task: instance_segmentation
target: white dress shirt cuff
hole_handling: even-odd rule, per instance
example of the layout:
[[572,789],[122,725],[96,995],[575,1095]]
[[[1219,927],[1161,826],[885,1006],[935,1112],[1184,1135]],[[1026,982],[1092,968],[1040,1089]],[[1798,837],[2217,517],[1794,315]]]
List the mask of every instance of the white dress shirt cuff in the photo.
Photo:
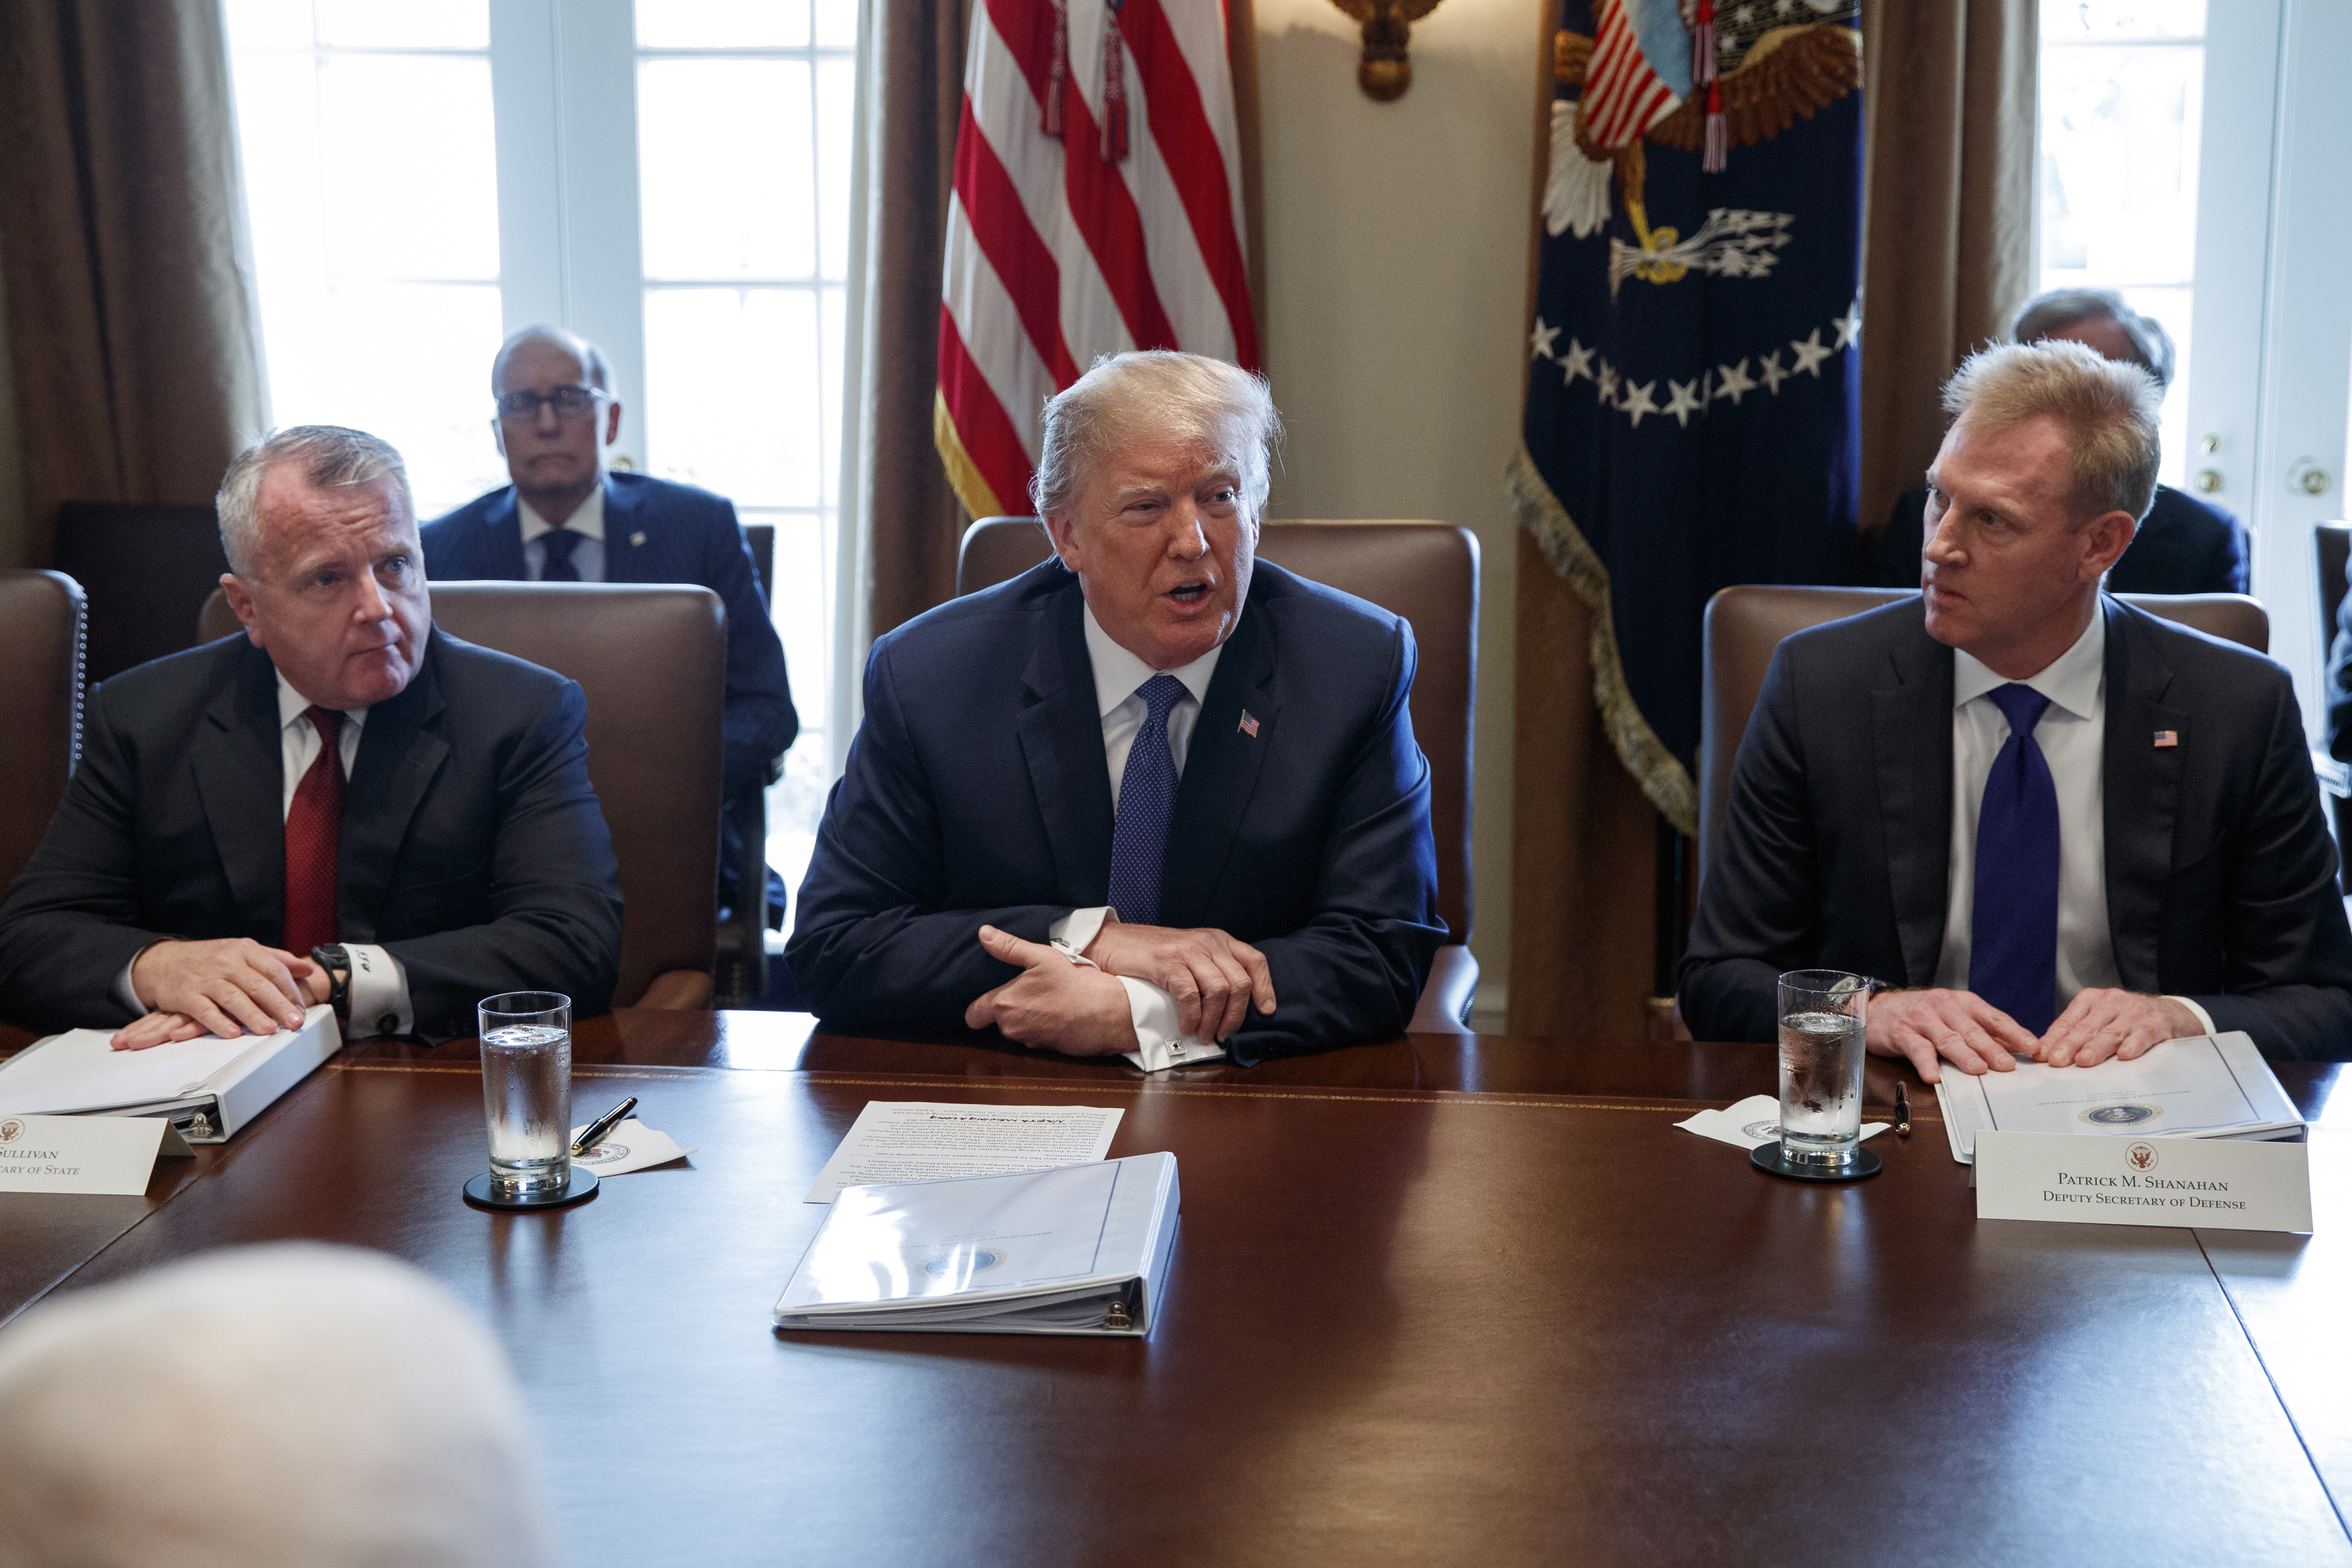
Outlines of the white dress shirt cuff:
[[1126,1059],[1148,1073],[1196,1061],[1222,1059],[1227,1054],[1222,1047],[1182,1034],[1174,1000],[1167,991],[1150,982],[1126,977],[1118,977],[1127,993],[1139,1049],[1125,1054]]
[[384,947],[373,945],[344,944],[352,967],[348,993],[349,1023],[344,1032],[351,1039],[407,1034],[413,1030],[413,1008],[404,967]]
[[2211,1017],[2200,1005],[2185,996],[2168,996],[2162,998],[2179,1003],[2195,1017],[2200,1023],[2204,1033],[2211,1035],[2217,1032]]
[[1075,908],[1049,926],[1049,942],[1066,948],[1072,954],[1083,954],[1113,912],[1109,906]]
[[142,1016],[151,1010],[138,997],[132,985],[131,975],[137,960],[148,948],[143,947],[132,956],[117,976],[112,989],[113,998],[135,1016]]

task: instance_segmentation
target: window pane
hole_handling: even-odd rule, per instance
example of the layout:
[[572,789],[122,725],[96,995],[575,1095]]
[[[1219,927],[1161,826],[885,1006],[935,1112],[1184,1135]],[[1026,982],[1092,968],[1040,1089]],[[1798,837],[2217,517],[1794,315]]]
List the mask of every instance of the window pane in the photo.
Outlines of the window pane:
[[319,43],[336,47],[487,49],[489,44],[488,0],[401,0],[395,5],[383,0],[314,0]]
[[809,0],[637,0],[635,10],[636,42],[640,48],[803,47],[809,41]]
[[655,474],[707,487],[746,507],[816,507],[823,480],[818,390],[819,313],[813,289],[650,288],[645,298],[648,456]]
[[856,0],[814,0],[815,22],[814,26],[815,42],[819,47],[854,47],[856,43],[857,7]]
[[653,60],[641,62],[638,99],[645,276],[649,279],[799,278],[810,277],[815,265],[810,67],[797,60]]
[[2044,42],[2133,38],[2201,38],[2205,29],[2207,0],[2042,0],[2040,9],[2042,37]]
[[2042,54],[2042,287],[2189,283],[2193,274],[2199,138],[2201,123],[2202,48],[2101,47],[2047,49]]
[[311,48],[315,42],[311,0],[224,0],[223,14],[227,34],[237,48],[286,47]]
[[822,298],[823,359],[821,368],[823,417],[820,457],[824,473],[823,505],[829,509],[837,507],[840,490],[838,471],[842,449],[845,301],[845,288],[825,287]]
[[819,236],[822,243],[822,277],[830,282],[845,279],[847,266],[855,68],[849,60],[824,60],[816,65],[818,145]]
[[351,55],[330,57],[319,71],[325,181],[305,191],[275,193],[275,198],[300,205],[311,225],[331,231],[326,241],[330,265],[350,274],[376,277],[497,280],[499,272],[496,164],[490,71],[487,58],[456,57]]

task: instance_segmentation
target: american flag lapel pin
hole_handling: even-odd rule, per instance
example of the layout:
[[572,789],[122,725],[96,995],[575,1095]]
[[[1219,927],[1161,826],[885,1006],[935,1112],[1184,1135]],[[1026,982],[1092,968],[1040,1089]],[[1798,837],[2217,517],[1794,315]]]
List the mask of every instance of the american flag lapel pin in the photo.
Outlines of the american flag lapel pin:
[[2157,748],[2166,748],[2176,747],[2179,744],[2178,732],[2170,729],[2154,731],[2153,746]]
[[642,548],[645,544],[646,536],[644,532],[640,531],[630,534],[629,542],[633,548]]
[[1259,721],[1245,709],[1242,713],[1237,727],[1239,731],[1253,738],[1258,737],[1260,727]]

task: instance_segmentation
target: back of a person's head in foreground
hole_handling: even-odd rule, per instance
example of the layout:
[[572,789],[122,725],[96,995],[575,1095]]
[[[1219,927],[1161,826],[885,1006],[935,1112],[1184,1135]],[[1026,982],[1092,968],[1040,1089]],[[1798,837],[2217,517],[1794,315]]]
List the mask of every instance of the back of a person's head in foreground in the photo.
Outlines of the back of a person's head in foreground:
[[107,1568],[169,1562],[176,1568],[542,1568],[553,1554],[520,1406],[505,1359],[481,1325],[443,1288],[406,1264],[361,1250],[295,1243],[223,1251],[45,1303],[0,1333],[0,1568]]

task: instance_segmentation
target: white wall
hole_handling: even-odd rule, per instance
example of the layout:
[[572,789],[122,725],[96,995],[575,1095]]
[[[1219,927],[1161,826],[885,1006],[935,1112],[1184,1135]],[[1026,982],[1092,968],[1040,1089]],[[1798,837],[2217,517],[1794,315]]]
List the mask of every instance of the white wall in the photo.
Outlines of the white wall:
[[1524,343],[1531,169],[1543,0],[1447,0],[1412,30],[1412,86],[1393,104],[1374,103],[1355,83],[1359,27],[1328,0],[1257,0],[1265,235],[1264,363],[1290,434],[1268,508],[1272,517],[1433,517],[1473,528],[1483,557],[1478,722],[1473,831],[1476,904],[1473,947],[1483,967],[1479,1025],[1499,1030],[1510,952],[1515,522],[1502,477],[1517,436],[1527,357]]

